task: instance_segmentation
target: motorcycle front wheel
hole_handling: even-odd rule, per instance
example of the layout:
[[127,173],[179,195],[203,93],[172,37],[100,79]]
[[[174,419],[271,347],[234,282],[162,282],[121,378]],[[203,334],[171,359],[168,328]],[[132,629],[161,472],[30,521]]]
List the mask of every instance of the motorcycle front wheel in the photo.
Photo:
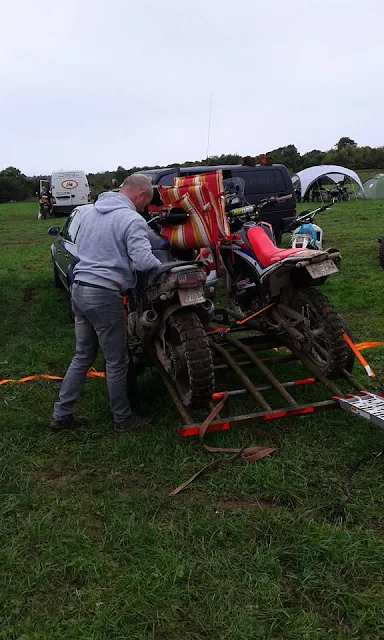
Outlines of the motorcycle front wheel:
[[309,344],[303,346],[303,351],[321,371],[325,376],[338,376],[348,365],[348,346],[343,337],[345,329],[342,320],[325,296],[315,288],[309,288],[305,290],[294,292],[289,305],[306,319],[309,332]]
[[171,363],[171,368],[169,372],[184,406],[191,408],[203,408],[209,406],[214,390],[214,372],[212,352],[202,323],[195,312],[185,310],[173,314],[168,318],[165,336],[166,349],[167,355]]

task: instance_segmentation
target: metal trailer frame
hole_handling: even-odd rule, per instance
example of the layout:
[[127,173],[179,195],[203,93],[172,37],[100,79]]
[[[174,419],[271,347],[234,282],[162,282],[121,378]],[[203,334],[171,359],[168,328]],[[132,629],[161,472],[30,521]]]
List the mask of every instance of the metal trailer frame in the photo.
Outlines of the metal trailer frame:
[[[219,414],[205,431],[209,432],[228,429],[232,426],[236,426],[294,416],[308,415],[320,411],[341,408],[371,420],[380,427],[384,427],[384,401],[379,395],[371,394],[345,369],[339,379],[347,382],[350,393],[344,393],[339,387],[336,381],[328,379],[305,355],[287,349],[283,352],[278,348],[283,346],[264,334],[232,325],[230,329],[209,337],[210,345],[213,351],[215,373],[225,369],[233,372],[239,381],[239,388],[214,393],[210,407],[212,411],[216,401],[242,396],[251,396],[257,406],[257,410],[251,413],[223,417]],[[188,436],[199,435],[201,423],[194,422],[180,398],[171,380],[159,363],[158,370],[171,397],[181,417],[182,423],[178,428],[178,435],[183,437]],[[321,385],[328,394],[327,399],[300,405],[291,393],[295,388],[313,384]],[[269,368],[268,364],[283,364],[295,361],[303,365],[305,375],[299,379],[281,382]],[[283,403],[278,407],[272,407],[262,393],[275,389]],[[245,371],[246,367],[254,367],[264,379],[264,384],[255,384]],[[370,414],[367,403],[374,409],[374,420]]]

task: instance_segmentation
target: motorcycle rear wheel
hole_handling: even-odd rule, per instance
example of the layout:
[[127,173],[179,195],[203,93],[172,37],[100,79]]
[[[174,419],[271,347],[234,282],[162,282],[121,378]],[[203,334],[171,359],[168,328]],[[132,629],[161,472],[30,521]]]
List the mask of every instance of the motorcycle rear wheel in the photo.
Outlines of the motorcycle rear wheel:
[[315,288],[312,287],[301,291],[296,291],[291,298],[290,306],[304,316],[309,322],[309,329],[311,336],[311,343],[306,354],[324,375],[334,377],[340,375],[348,365],[348,346],[343,337],[345,329],[342,320],[324,295]]
[[184,406],[191,408],[203,408],[208,406],[214,391],[214,372],[212,352],[202,324],[195,312],[182,311],[173,314],[168,318],[165,338],[167,355],[171,362],[171,369],[170,374]]

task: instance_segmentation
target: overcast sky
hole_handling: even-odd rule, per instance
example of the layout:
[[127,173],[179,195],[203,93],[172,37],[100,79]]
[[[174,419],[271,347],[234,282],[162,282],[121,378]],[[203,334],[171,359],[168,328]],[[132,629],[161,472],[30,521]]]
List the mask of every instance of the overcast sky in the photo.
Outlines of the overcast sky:
[[212,92],[212,109],[209,154],[232,153],[255,155],[293,142],[301,153],[315,148],[328,149],[343,135],[351,136],[361,145],[384,146],[383,106],[384,102],[384,0],[242,0],[64,0],[15,0],[2,3],[0,27],[0,170],[12,164],[28,175],[49,173],[53,170],[79,168],[89,172],[143,165],[166,164],[206,157],[210,96]]

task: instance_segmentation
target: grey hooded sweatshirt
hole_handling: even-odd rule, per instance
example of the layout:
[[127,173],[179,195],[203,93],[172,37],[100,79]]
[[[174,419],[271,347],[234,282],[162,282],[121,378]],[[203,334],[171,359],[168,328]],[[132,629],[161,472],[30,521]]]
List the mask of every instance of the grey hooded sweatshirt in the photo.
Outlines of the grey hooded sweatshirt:
[[120,193],[108,192],[101,194],[94,205],[85,205],[78,234],[76,240],[79,261],[74,268],[74,279],[116,290],[123,291],[133,288],[136,284],[136,271],[146,272],[161,267],[161,262],[153,255],[148,237],[148,226],[144,219],[136,210],[130,199]]

